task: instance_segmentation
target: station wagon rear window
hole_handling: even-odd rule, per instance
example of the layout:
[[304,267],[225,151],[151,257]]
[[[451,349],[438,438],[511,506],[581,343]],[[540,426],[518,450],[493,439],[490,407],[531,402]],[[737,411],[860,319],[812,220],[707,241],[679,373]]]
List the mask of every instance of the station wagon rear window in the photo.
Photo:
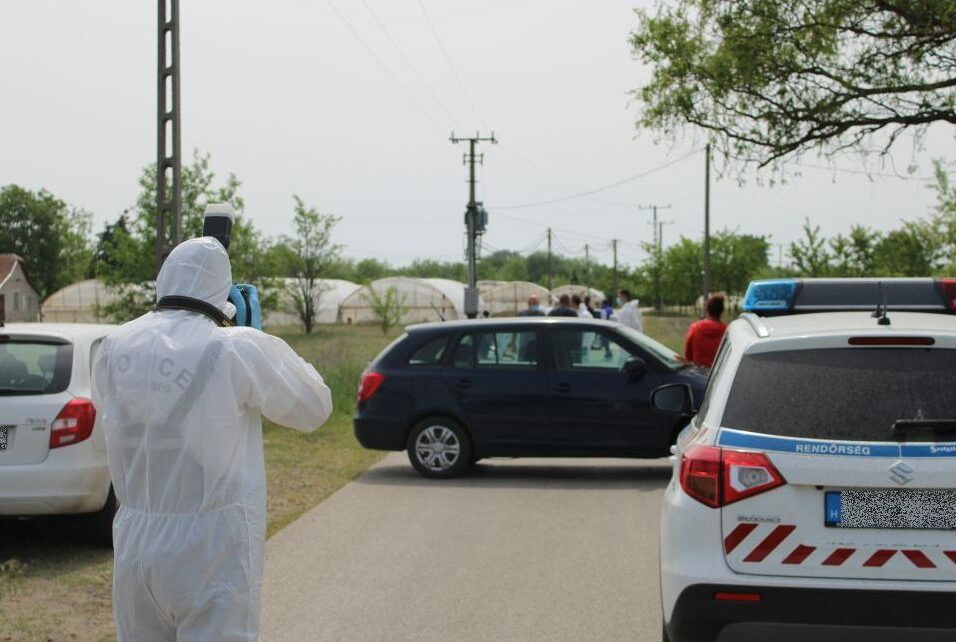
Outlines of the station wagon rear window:
[[728,398],[721,425],[728,428],[788,437],[858,441],[950,441],[951,430],[946,428],[946,439],[936,439],[943,433],[927,430],[892,431],[893,424],[899,420],[956,420],[956,350],[921,348],[834,348],[767,352],[743,356]]
[[72,368],[72,344],[59,342],[48,342],[32,340],[19,340],[8,337],[0,337],[0,395],[52,394],[62,392],[68,387]]

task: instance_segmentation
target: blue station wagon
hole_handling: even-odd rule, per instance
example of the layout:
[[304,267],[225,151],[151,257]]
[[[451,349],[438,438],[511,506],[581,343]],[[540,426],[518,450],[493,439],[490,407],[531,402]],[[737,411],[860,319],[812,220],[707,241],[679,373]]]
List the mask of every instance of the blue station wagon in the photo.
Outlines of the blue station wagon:
[[573,318],[531,317],[413,325],[374,360],[362,376],[354,425],[356,437],[366,449],[407,450],[413,467],[427,477],[453,477],[479,459],[489,457],[568,457],[589,456],[654,458],[666,455],[687,418],[650,409],[650,392],[663,384],[686,383],[699,401],[707,381],[707,371],[689,365],[667,347],[638,332],[614,322]]

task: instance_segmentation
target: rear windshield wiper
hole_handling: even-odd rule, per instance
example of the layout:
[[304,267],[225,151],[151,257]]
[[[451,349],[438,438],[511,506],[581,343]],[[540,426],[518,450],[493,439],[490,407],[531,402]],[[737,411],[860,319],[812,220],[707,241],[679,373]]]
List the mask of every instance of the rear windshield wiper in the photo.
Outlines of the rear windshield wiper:
[[892,424],[891,433],[896,434],[920,430],[941,431],[949,433],[956,433],[956,419],[898,419]]

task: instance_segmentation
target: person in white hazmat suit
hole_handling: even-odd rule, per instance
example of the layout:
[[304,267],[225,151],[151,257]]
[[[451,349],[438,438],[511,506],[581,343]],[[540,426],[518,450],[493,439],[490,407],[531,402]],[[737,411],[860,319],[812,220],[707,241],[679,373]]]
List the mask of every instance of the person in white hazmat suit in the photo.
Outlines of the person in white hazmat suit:
[[625,289],[623,289],[618,292],[621,303],[621,308],[619,314],[619,322],[642,333],[644,333],[643,318],[638,299],[633,299],[630,292]]
[[[189,310],[156,310],[122,326],[102,342],[93,365],[93,401],[105,436],[112,482],[121,506],[114,521],[114,611],[119,642],[228,642],[257,640],[266,520],[266,492],[261,417],[298,430],[311,431],[323,424],[332,412],[331,395],[321,376],[282,340],[248,327],[221,327],[209,317]],[[158,299],[170,295],[190,297],[210,304],[232,316],[227,297],[231,282],[230,259],[221,244],[209,236],[185,241],[173,250],[162,267],[156,285]]]

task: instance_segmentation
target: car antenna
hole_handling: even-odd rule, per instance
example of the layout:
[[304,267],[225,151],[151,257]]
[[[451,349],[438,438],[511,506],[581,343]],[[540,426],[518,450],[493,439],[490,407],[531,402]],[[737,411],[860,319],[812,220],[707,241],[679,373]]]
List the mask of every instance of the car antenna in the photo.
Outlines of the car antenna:
[[877,324],[883,326],[887,326],[891,324],[891,322],[888,316],[887,295],[885,284],[882,281],[878,283],[879,292],[878,297],[877,307],[871,316],[878,319]]
[[444,314],[433,304],[435,303],[430,304],[432,308],[438,315],[442,322],[446,322],[446,318]]

